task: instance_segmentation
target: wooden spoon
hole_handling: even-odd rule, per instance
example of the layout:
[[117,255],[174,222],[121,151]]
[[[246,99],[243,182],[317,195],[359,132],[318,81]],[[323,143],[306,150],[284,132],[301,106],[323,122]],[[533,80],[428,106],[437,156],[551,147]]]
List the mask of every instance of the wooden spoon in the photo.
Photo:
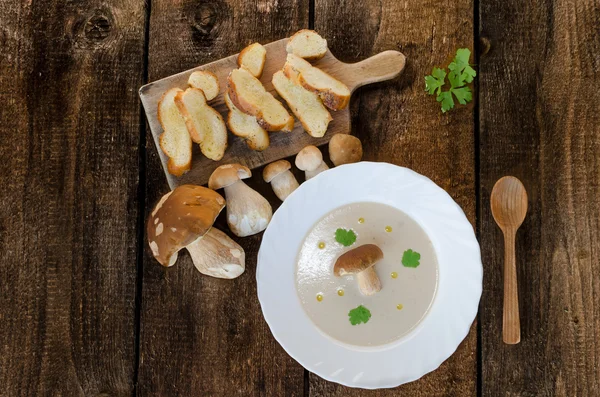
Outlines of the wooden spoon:
[[516,344],[520,342],[520,327],[515,252],[515,239],[517,230],[525,219],[528,203],[527,194],[525,188],[519,179],[511,176],[505,176],[496,182],[491,193],[491,208],[494,219],[504,234],[505,253],[504,274],[504,300],[503,323],[503,341],[507,344]]

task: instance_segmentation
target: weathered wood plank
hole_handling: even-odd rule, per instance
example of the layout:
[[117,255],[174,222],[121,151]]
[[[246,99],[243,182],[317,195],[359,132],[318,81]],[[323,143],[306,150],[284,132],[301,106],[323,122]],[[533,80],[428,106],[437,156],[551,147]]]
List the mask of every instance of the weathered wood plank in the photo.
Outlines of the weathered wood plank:
[[[299,396],[304,393],[304,370],[277,344],[264,321],[257,298],[255,276],[256,258],[261,236],[236,239],[246,251],[246,272],[236,280],[222,280],[201,275],[194,267],[188,255],[182,253],[176,265],[167,269],[160,266],[145,246],[139,380],[138,392],[143,396],[191,395],[232,396],[236,395]],[[286,37],[298,29],[308,25],[308,1],[244,1],[240,0],[199,2],[187,0],[176,3],[165,0],[155,0],[152,4],[149,51],[149,80],[153,81],[236,53],[246,45],[254,41],[266,43]],[[152,138],[148,131],[147,211],[169,190]],[[269,185],[262,181],[261,170],[247,183],[266,196],[276,209],[278,203]],[[219,218],[216,227],[228,231],[224,218]]]
[[[407,58],[407,66],[398,81],[365,88],[355,94],[353,131],[363,142],[365,160],[385,161],[411,168],[429,177],[449,192],[460,205],[473,223],[475,219],[475,192],[473,112],[471,108],[461,108],[442,116],[438,102],[424,93],[424,77],[435,65],[442,66],[458,47],[473,47],[473,3],[469,0],[461,0],[440,6],[437,2],[359,1],[334,2],[323,0],[316,0],[315,29],[325,36],[333,53],[343,61],[354,61],[384,50],[393,49],[403,52]],[[401,396],[443,396],[452,395],[467,396],[476,394],[476,334],[474,325],[472,331],[454,355],[437,370],[418,381],[392,390],[367,391],[350,389],[329,383],[312,374],[310,378],[310,396]]]
[[[482,333],[483,395],[558,396],[600,396],[600,122],[599,107],[600,59],[600,4],[593,0],[575,2],[562,0],[529,2],[482,0],[480,29],[484,54],[480,62],[481,190],[481,238],[484,267],[484,293],[480,314]],[[513,347],[502,344],[502,286],[503,246],[501,233],[492,219],[489,197],[495,181],[503,175],[514,175],[523,181],[529,196],[529,214],[517,235],[517,261],[521,322],[521,343]]]
[[3,0],[0,4],[0,152],[0,305],[0,396],[83,395],[131,395],[134,385],[135,358],[134,311],[136,275],[136,241],[139,123],[139,102],[135,88],[142,82],[144,35],[144,3],[136,0],[74,2],[52,1],[39,2]]

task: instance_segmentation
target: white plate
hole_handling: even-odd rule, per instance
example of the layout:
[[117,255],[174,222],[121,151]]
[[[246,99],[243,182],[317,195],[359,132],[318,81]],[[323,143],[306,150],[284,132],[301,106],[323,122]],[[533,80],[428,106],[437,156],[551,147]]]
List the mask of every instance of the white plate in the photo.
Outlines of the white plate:
[[[264,234],[258,256],[257,275],[258,296],[264,316],[275,338],[292,357],[307,369],[325,379],[348,386],[370,389],[392,387],[415,380],[435,369],[453,353],[467,334],[476,315],[482,290],[482,267],[479,247],[471,225],[460,208],[446,192],[427,178],[408,169],[385,163],[360,162],[331,169],[302,184],[277,210]],[[296,260],[304,239],[315,223],[331,211],[345,205],[360,202],[380,202],[399,209],[417,221],[431,239],[438,259],[439,273],[438,289],[429,313],[413,331],[398,341],[372,349],[356,348],[336,342],[318,329],[305,312],[297,294],[295,280]]]

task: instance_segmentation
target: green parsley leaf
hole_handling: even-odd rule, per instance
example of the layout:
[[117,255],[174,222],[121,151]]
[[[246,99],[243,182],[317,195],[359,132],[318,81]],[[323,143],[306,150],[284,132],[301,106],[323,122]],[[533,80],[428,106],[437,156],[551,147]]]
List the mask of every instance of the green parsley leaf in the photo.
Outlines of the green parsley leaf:
[[437,96],[436,100],[441,103],[441,108],[443,113],[444,113],[453,108],[454,108],[454,101],[452,97],[452,95],[450,91],[445,91],[441,93],[441,94]]
[[419,266],[420,264],[420,253],[416,252],[411,249],[409,249],[403,252],[402,263],[405,267],[415,268]]
[[[448,67],[449,73],[442,69],[434,67],[431,75],[425,77],[426,91],[431,95],[436,94],[436,100],[441,103],[442,112],[444,113],[451,109],[455,106],[454,98],[455,96],[459,103],[464,105],[473,100],[471,89],[465,85],[471,83],[476,75],[476,72],[469,63],[471,53],[469,49],[465,48],[457,49],[454,59]],[[446,84],[445,80],[447,76],[451,87],[447,91],[443,91],[443,88]]]
[[464,105],[472,100],[472,94],[470,88],[467,86],[459,88],[454,88],[451,90],[459,102],[459,103]]
[[446,72],[442,69],[434,67],[432,71],[432,75],[425,77],[426,86],[426,90],[429,94],[433,94],[437,89],[438,96],[445,82]]
[[369,320],[371,316],[370,310],[360,304],[359,306],[349,311],[348,316],[349,316],[349,320],[352,325],[356,325],[362,323],[366,324]]
[[355,243],[356,239],[356,235],[354,231],[352,230],[348,230],[340,228],[338,228],[335,233],[335,237],[336,241],[346,247],[350,246]]

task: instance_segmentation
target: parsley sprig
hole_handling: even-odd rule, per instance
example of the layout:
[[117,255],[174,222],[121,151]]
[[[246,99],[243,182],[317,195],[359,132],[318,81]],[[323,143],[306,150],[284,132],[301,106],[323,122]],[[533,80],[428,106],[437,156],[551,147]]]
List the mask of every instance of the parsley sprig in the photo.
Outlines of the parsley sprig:
[[[425,90],[431,95],[436,94],[436,100],[441,103],[442,112],[444,113],[455,107],[454,97],[460,104],[464,105],[472,100],[472,91],[466,84],[471,83],[476,75],[476,72],[469,63],[469,59],[471,54],[470,50],[466,48],[457,49],[454,59],[447,68],[451,71],[447,73],[445,69],[434,67],[431,75],[425,76]],[[446,76],[450,84],[450,88],[446,91],[442,90],[446,85]]]

